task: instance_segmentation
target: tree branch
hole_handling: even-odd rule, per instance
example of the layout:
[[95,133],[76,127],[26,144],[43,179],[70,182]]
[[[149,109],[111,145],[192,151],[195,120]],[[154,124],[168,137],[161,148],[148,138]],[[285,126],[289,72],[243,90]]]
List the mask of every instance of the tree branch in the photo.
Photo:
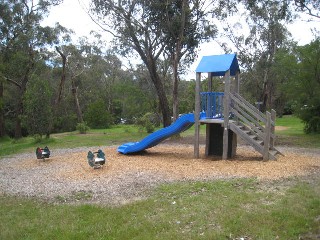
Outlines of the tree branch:
[[20,89],[22,88],[21,84],[20,84],[16,81],[7,77],[4,76],[4,79],[8,81],[10,83],[11,83],[16,86]]

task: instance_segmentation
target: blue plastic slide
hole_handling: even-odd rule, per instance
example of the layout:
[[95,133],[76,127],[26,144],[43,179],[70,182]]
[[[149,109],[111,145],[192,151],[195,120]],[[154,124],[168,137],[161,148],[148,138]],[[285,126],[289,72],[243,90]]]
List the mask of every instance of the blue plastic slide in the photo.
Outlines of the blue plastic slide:
[[190,114],[185,114],[178,118],[174,123],[169,126],[152,133],[143,139],[139,142],[132,142],[126,143],[118,147],[118,152],[123,153],[121,154],[126,154],[138,152],[154,146],[160,143],[160,142],[173,135],[184,131],[191,127],[194,123],[195,122],[194,118],[194,114]]

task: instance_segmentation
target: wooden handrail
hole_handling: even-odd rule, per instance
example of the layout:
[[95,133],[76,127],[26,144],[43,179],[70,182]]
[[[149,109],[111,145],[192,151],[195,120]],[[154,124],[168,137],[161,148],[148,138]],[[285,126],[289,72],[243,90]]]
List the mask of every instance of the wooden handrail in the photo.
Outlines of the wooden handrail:
[[244,98],[239,94],[237,93],[232,94],[243,103],[249,108],[250,108],[250,110],[256,113],[259,117],[265,121],[266,119],[266,115],[259,110],[253,105]]
[[[261,112],[254,106],[237,93],[233,94],[230,93],[230,98],[233,104],[231,104],[231,110],[239,120],[243,122],[250,130],[252,132],[263,141],[263,159],[268,161],[269,157],[269,149],[274,147],[275,135],[275,124],[276,112],[272,109],[271,113],[267,111],[265,115]],[[260,122],[264,123],[264,126],[261,125]]]

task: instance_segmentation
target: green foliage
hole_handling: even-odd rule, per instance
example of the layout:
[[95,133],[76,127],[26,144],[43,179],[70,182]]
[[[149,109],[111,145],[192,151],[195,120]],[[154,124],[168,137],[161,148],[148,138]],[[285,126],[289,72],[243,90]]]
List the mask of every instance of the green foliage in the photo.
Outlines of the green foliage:
[[24,114],[23,121],[24,125],[28,131],[32,135],[39,135],[41,139],[43,135],[49,134],[48,130],[50,122],[52,119],[51,100],[52,92],[46,80],[37,78],[35,78],[29,82],[27,90],[24,97]]
[[204,6],[204,1],[194,1],[190,0],[182,1],[177,1],[169,0],[171,1],[154,0],[147,3],[145,7],[148,13],[150,21],[153,22],[158,30],[162,32],[161,38],[166,47],[165,52],[169,60],[174,60],[174,56],[178,56],[177,67],[181,61],[184,64],[180,64],[180,68],[184,68],[190,65],[194,60],[197,55],[197,51],[195,51],[200,44],[200,43],[208,41],[216,37],[217,29],[216,25],[209,21],[207,17],[211,14]]
[[[138,82],[128,81],[124,81],[120,83],[114,85],[113,91],[113,95],[115,99],[113,99],[113,103],[118,106],[120,114],[120,118],[123,118],[130,122],[134,122],[134,117],[141,116],[147,112],[153,111],[152,106],[155,97],[155,93],[149,88],[147,83],[143,76],[139,76],[139,77],[136,81]],[[137,75],[141,74],[142,69],[136,72]]]
[[145,115],[141,117],[136,120],[136,125],[138,125],[141,130],[144,129],[148,132],[146,133],[150,133],[154,132],[155,128],[155,118],[156,118],[155,114],[151,113],[146,113]]
[[77,121],[78,121],[76,114],[69,112],[67,114],[63,115],[59,115],[55,116],[54,121],[54,127],[53,132],[55,133],[64,132],[68,132],[76,130]]
[[307,134],[312,133],[320,133],[320,117],[318,116],[313,116],[311,117],[306,119],[305,123],[305,127],[304,130]]
[[[24,111],[23,98],[28,87],[28,82],[35,76],[42,78],[36,69],[44,62],[48,52],[47,52],[51,45],[58,43],[60,35],[65,29],[58,24],[53,28],[42,26],[43,18],[48,15],[50,7],[57,4],[60,0],[51,1],[47,0],[43,0],[36,3],[32,1],[0,1],[1,29],[0,37],[1,63],[0,73],[2,79],[6,79],[6,83],[9,83],[4,90],[4,96],[8,95],[4,100],[4,105],[7,112],[13,112],[12,118],[16,126],[14,135],[18,138],[22,136],[20,121],[21,115]],[[31,132],[40,131],[34,129],[34,124],[33,122]],[[38,102],[39,106],[43,103]]]
[[289,75],[291,81],[286,85],[287,89],[286,93],[295,103],[294,109],[297,116],[301,118],[305,124],[305,133],[320,133],[320,37],[310,43],[304,46],[298,47],[295,52],[296,60],[296,65],[291,64],[292,72],[290,77]]
[[86,110],[84,116],[84,118],[90,128],[99,129],[109,128],[113,122],[113,120],[111,114],[106,110],[107,108],[106,104],[102,100],[98,100],[93,103],[89,104],[89,105]]
[[76,127],[76,128],[79,132],[81,134],[86,134],[87,132],[90,128],[86,123],[87,122],[81,122],[83,123],[78,123]]

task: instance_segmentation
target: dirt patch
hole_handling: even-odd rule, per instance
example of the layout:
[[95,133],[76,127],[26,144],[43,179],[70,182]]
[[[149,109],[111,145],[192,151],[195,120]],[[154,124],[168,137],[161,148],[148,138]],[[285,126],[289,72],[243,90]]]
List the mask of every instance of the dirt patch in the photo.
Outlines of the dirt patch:
[[288,127],[284,126],[275,126],[275,130],[278,131],[283,131],[288,129]]

